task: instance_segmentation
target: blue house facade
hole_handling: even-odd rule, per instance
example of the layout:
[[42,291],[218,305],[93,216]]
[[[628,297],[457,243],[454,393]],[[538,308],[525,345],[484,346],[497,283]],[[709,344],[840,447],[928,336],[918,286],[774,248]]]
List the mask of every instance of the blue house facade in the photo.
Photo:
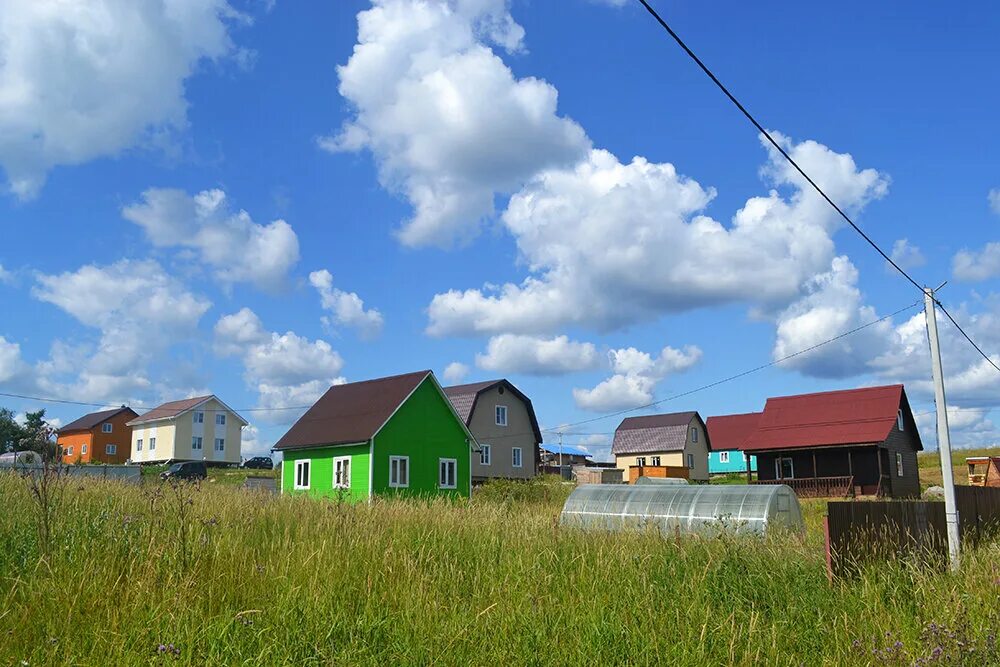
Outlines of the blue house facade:
[[[709,473],[713,475],[715,474],[746,473],[746,455],[742,452],[738,450],[726,450],[724,451],[713,451],[709,452]],[[756,456],[750,455],[750,467],[752,471],[756,472],[757,468]]]
[[[744,451],[747,441],[757,429],[762,413],[737,414],[709,417],[706,423],[712,448],[709,454],[709,474],[746,473],[748,458]],[[756,457],[751,455],[749,459],[750,471],[757,471]]]

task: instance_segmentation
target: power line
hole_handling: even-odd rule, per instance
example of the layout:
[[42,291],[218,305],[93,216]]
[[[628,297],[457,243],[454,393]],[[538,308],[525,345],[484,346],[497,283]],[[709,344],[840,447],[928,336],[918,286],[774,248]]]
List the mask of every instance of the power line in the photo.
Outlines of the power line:
[[975,349],[978,353],[998,371],[1000,371],[1000,366],[997,365],[964,330],[947,310],[941,302],[935,299],[935,301],[942,311],[961,334]]
[[[923,294],[924,288],[902,268],[838,206],[825,192],[787,152],[691,49],[650,4],[647,0],[638,0],[647,11],[752,124],[783,157],[860,236],[899,273]],[[1000,368],[958,324],[939,301],[932,296],[937,304],[970,344],[1000,373]]]
[[923,287],[904,270],[835,203],[824,191],[797,163],[771,135],[687,45],[646,0],[638,0],[643,6],[700,68],[719,88],[739,110],[769,142],[799,173],[843,219],[874,249],[893,267],[915,287],[923,293]]
[[[889,314],[811,346],[770,362],[682,393],[673,395],[647,404],[564,425],[559,428],[567,428],[586,424],[652,407],[706,390],[774,366],[866,329],[896,316],[919,305],[918,301]],[[544,429],[543,432],[558,432],[558,429]]]

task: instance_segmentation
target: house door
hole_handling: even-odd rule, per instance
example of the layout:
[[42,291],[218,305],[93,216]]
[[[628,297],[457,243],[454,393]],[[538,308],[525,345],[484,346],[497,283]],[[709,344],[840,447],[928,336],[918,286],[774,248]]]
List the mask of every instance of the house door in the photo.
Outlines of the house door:
[[792,458],[788,457],[778,457],[775,461],[775,473],[776,479],[790,479],[794,478],[794,467]]

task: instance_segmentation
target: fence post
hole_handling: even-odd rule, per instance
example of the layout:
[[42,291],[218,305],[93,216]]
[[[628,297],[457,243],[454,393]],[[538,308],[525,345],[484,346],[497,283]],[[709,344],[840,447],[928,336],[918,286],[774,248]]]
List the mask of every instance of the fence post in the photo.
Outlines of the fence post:
[[833,570],[830,532],[829,521],[829,514],[823,516],[823,521],[825,544],[825,553],[828,581],[832,586],[833,580]]

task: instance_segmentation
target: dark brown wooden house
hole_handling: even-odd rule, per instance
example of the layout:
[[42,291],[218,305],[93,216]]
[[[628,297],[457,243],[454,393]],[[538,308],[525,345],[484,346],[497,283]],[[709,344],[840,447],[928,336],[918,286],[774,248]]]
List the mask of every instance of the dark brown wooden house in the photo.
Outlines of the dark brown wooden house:
[[772,398],[768,398],[757,429],[746,442],[745,451],[757,457],[757,483],[787,483],[801,496],[878,495],[892,497],[915,497],[920,493],[916,453],[923,448],[903,385],[865,388]]

